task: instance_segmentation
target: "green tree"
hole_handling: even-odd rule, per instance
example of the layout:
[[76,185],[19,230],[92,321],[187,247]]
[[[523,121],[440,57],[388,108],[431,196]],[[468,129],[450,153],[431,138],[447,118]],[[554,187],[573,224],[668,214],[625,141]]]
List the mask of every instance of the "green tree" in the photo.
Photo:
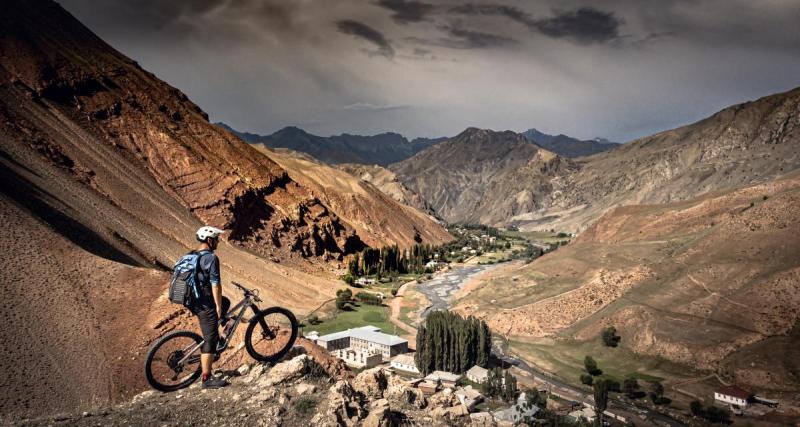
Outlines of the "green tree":
[[580,377],[580,382],[584,384],[590,386],[593,384],[593,379],[594,377],[589,374],[581,374]]
[[602,340],[605,346],[612,347],[617,347],[621,337],[617,335],[617,329],[613,326],[604,329],[601,334]]
[[663,395],[664,393],[664,387],[659,381],[655,381],[650,384],[650,391],[649,395],[653,403],[657,405],[663,403],[664,399]]
[[516,395],[517,389],[517,383],[516,379],[509,371],[505,371],[503,379],[503,388],[502,397],[504,401],[509,402],[513,401]]
[[607,408],[608,398],[608,389],[606,381],[601,379],[594,383],[593,391],[594,391],[595,410],[597,417],[599,426],[603,426],[603,414]]
[[622,387],[622,391],[630,398],[636,398],[640,387],[636,378],[628,377],[623,382]]
[[584,365],[587,372],[588,373],[593,376],[598,376],[602,374],[602,370],[599,369],[597,363],[591,356],[587,355],[584,360]]

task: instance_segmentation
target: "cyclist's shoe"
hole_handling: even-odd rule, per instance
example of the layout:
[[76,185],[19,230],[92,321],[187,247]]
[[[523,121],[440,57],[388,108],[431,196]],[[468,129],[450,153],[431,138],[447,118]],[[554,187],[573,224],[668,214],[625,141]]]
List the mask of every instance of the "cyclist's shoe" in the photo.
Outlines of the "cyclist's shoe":
[[202,389],[216,389],[225,387],[229,385],[230,383],[224,379],[220,377],[216,377],[212,375],[206,380],[202,384]]

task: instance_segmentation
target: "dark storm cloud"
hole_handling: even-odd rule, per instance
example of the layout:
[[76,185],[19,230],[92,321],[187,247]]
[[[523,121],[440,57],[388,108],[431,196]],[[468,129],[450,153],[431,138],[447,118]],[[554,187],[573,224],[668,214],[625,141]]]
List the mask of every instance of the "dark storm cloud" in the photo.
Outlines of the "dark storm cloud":
[[388,9],[394,12],[390,17],[399,24],[406,24],[420,22],[426,20],[428,14],[435,9],[434,5],[417,1],[395,0],[379,0],[375,3],[381,7]]
[[571,11],[558,12],[551,18],[536,21],[534,25],[543,34],[556,38],[569,38],[584,44],[609,42],[619,37],[619,29],[623,22],[611,12],[605,12],[586,7]]
[[[433,38],[408,37],[404,40],[421,45],[435,47],[442,47],[452,49],[488,49],[518,45],[520,42],[507,36],[472,30],[467,30],[457,26],[442,26],[441,30],[446,32],[446,36]],[[421,49],[423,51],[430,52],[429,50]]]
[[601,43],[613,41],[619,37],[619,28],[624,23],[611,12],[605,12],[589,7],[583,7],[573,11],[554,11],[554,16],[546,18],[536,18],[519,8],[500,4],[466,4],[453,7],[448,10],[450,14],[474,16],[501,16],[523,25],[532,30],[553,38],[567,38],[582,44]]
[[340,32],[368,41],[374,44],[377,49],[373,51],[369,51],[369,55],[380,55],[390,59],[394,57],[395,51],[393,47],[382,33],[367,25],[357,21],[351,20],[341,20],[336,22],[337,27]]

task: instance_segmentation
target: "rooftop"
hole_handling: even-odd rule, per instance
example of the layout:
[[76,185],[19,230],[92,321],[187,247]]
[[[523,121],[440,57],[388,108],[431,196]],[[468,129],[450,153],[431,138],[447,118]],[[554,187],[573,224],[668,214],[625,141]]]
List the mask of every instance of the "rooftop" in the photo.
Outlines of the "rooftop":
[[482,376],[488,374],[488,370],[484,368],[477,365],[476,365],[472,367],[466,372],[468,375],[478,376]]
[[370,325],[361,327],[350,329],[318,337],[318,341],[323,341],[327,342],[344,338],[356,338],[371,342],[377,343],[383,345],[391,346],[404,343],[408,341],[397,336],[387,334],[380,332],[380,328]]
[[442,371],[434,371],[424,378],[427,380],[434,380],[449,381],[456,382],[460,377],[460,375],[448,372]]
[[730,396],[746,400],[753,394],[735,385],[732,386],[727,386],[716,390],[716,393],[723,395]]
[[415,361],[414,356],[415,355],[406,353],[407,354],[400,354],[391,360],[400,364],[409,365],[415,365]]

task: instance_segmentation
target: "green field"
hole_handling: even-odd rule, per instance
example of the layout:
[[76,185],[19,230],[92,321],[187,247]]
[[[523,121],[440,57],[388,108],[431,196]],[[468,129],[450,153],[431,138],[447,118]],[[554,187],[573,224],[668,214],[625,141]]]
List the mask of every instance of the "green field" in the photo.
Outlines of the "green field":
[[698,373],[687,367],[656,357],[638,355],[622,347],[611,348],[603,345],[599,339],[586,342],[580,342],[572,340],[530,339],[524,341],[513,338],[509,343],[513,352],[524,356],[535,365],[555,374],[562,379],[574,384],[579,384],[579,376],[584,373],[584,357],[588,355],[593,357],[597,362],[599,368],[603,370],[603,376],[615,379],[621,382],[625,377],[632,376],[641,381],[662,381],[666,379],[693,378],[699,376]]
[[322,335],[358,327],[369,325],[375,326],[379,328],[384,332],[392,334],[395,328],[389,319],[388,307],[384,306],[377,306],[362,304],[349,311],[340,311],[333,318],[323,319],[321,323],[314,325],[306,325],[303,332],[316,331]]

